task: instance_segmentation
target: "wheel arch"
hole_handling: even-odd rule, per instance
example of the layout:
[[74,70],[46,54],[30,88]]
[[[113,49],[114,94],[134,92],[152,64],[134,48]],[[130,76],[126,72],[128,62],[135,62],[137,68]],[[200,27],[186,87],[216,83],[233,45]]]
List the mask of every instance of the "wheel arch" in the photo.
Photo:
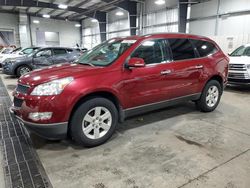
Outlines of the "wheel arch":
[[94,91],[96,92],[89,93],[79,98],[75,103],[71,111],[69,118],[69,123],[71,120],[72,116],[78,107],[84,102],[90,99],[97,97],[102,97],[107,99],[114,103],[114,104],[117,109],[119,115],[118,120],[119,118],[119,122],[123,122],[124,120],[124,112],[122,107],[120,101],[116,95],[111,92],[107,91]]
[[208,79],[204,87],[205,87],[208,82],[212,80],[215,80],[219,82],[222,90],[223,92],[224,86],[223,77],[221,75],[217,74],[218,75],[214,75]]
[[20,64],[15,67],[14,71],[15,75],[17,75],[17,71],[19,67],[23,66],[27,66],[28,67],[32,70],[32,67],[29,65],[25,63],[26,64]]

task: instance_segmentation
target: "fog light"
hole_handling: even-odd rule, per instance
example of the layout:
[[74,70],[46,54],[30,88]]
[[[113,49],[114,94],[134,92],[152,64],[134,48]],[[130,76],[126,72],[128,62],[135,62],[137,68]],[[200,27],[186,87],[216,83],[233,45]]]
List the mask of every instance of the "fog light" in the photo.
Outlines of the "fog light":
[[51,112],[37,112],[33,113],[29,113],[29,119],[34,120],[32,121],[47,120],[51,119],[53,113]]

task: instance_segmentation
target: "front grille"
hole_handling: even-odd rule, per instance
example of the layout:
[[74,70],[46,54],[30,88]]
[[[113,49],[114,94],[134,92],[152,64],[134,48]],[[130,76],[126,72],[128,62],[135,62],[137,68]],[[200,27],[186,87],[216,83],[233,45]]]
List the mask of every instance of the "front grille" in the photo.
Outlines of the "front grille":
[[29,86],[25,86],[25,85],[18,84],[16,90],[16,91],[20,93],[27,94],[29,89]]
[[20,108],[22,106],[23,100],[21,99],[17,99],[19,98],[14,97],[14,106]]
[[229,72],[228,78],[229,76],[229,78],[238,79],[249,79],[250,78],[248,73],[240,73],[236,72],[238,73],[234,72]]
[[246,71],[247,69],[245,64],[229,64],[229,70],[242,71]]

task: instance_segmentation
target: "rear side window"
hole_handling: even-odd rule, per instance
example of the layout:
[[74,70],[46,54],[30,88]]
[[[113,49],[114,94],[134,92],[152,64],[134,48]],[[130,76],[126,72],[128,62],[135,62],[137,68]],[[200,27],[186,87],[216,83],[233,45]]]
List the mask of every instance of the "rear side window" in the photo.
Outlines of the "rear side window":
[[189,40],[187,39],[168,39],[170,48],[171,48],[172,52],[173,60],[175,61],[189,59],[195,58],[195,52],[193,46]]
[[53,49],[54,56],[55,55],[59,55],[66,54],[67,53],[65,49]]
[[136,57],[144,59],[145,63],[148,64],[160,63],[164,61],[165,61],[165,55],[164,40],[152,40],[150,41],[146,41],[141,44],[133,53],[131,56],[132,57]]
[[197,49],[198,53],[199,53],[200,57],[203,57],[213,54],[219,50],[215,47],[215,45],[209,42],[200,40],[195,40],[191,39],[192,43],[194,44]]

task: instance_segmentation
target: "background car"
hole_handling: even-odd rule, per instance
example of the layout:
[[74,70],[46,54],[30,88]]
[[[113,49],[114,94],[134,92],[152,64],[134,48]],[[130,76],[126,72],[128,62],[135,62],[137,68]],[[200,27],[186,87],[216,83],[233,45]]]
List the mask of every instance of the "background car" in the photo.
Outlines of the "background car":
[[39,49],[39,47],[30,47],[28,48],[23,48],[25,49],[19,48],[18,48],[14,50],[10,53],[6,54],[1,54],[0,57],[0,67],[1,67],[3,62],[7,59],[10,58],[14,58],[24,56],[30,54],[35,50]]
[[246,45],[241,46],[234,51],[228,56],[230,56],[229,71],[228,81],[229,84],[240,85],[250,85],[250,44],[246,44]]
[[71,48],[55,47],[51,47],[47,48],[42,48],[36,51],[35,52],[23,57],[13,58],[6,59],[3,63],[3,73],[9,75],[15,75],[19,77],[22,75],[35,69],[41,68],[52,65],[61,63],[72,62],[77,59],[80,55],[80,54],[81,53],[76,50]]
[[15,48],[9,47],[5,47],[1,49],[0,54],[8,54],[12,52],[14,52],[12,51],[16,49]]

